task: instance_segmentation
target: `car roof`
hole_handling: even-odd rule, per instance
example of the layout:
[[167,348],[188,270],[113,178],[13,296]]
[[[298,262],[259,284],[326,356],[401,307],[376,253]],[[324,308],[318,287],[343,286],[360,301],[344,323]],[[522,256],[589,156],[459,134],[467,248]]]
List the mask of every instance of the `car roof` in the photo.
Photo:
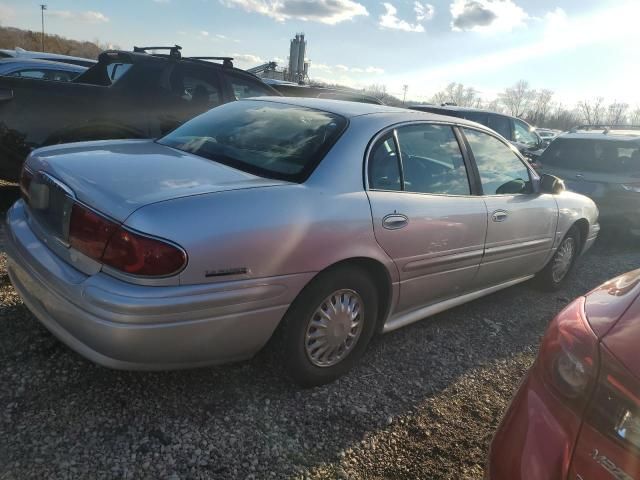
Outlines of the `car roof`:
[[0,49],[0,52],[11,57],[23,60],[30,59],[46,59],[54,61],[56,58],[62,60],[70,60],[83,61],[92,63],[96,63],[96,60],[73,56],[46,52],[30,51],[19,48],[14,49]]
[[565,133],[559,136],[559,138],[568,139],[586,139],[604,141],[640,141],[640,130],[624,130],[620,129],[614,130],[606,130],[601,129],[597,130],[578,130]]
[[367,115],[378,115],[383,114],[392,117],[397,116],[397,122],[410,121],[431,120],[447,122],[469,126],[486,131],[494,135],[497,133],[483,125],[466,119],[428,112],[417,111],[404,108],[342,100],[319,98],[295,97],[253,97],[240,100],[241,101],[249,100],[279,103],[293,105],[320,110],[342,116],[346,118],[352,118]]
[[79,72],[84,71],[89,67],[86,67],[79,65],[40,59],[32,58],[11,57],[9,58],[0,58],[0,66],[4,65],[45,66],[58,68],[73,71],[77,71]]

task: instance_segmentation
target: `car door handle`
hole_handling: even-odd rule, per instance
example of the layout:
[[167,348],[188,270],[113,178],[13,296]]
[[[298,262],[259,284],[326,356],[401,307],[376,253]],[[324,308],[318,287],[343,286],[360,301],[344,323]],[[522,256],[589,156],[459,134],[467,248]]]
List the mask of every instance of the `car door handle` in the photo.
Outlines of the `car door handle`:
[[14,95],[13,90],[10,89],[0,88],[0,101],[6,101],[10,100],[14,98]]
[[399,214],[392,214],[386,215],[383,219],[382,223],[384,228],[392,230],[401,228],[405,227],[408,223],[408,219],[405,215]]
[[495,222],[501,222],[505,221],[508,217],[508,213],[502,210],[498,210],[492,213],[492,220]]

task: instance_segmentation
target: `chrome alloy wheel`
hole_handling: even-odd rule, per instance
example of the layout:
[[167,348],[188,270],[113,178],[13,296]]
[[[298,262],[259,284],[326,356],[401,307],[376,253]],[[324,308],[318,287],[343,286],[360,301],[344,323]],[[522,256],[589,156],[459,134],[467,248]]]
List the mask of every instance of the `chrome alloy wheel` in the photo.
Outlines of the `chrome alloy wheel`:
[[313,365],[320,367],[330,367],[336,365],[348,355],[357,343],[363,328],[364,318],[364,304],[359,294],[352,290],[343,289],[334,292],[323,300],[310,318],[305,334],[305,349],[307,356]]
[[558,249],[554,257],[552,267],[552,277],[554,282],[559,283],[567,274],[572,264],[575,253],[575,239],[572,237],[567,237],[562,243]]

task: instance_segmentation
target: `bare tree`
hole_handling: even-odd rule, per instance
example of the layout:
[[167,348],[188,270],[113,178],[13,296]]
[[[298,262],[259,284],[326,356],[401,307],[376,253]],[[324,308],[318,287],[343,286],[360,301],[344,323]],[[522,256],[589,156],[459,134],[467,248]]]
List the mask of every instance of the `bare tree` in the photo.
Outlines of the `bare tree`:
[[546,89],[542,89],[537,91],[533,91],[531,104],[527,119],[532,125],[541,125],[545,123],[547,115],[548,115],[552,107],[553,91]]
[[587,124],[592,125],[596,125],[601,123],[604,115],[604,99],[601,97],[597,97],[590,101],[584,100],[578,103],[578,108],[581,114],[583,121]]
[[607,123],[614,125],[620,125],[626,123],[626,115],[629,105],[625,103],[615,101],[608,106],[607,113]]
[[438,104],[451,103],[458,106],[478,108],[483,103],[478,91],[471,87],[467,87],[460,83],[452,82],[445,89],[438,92],[432,97],[431,102]]
[[640,125],[640,107],[637,107],[630,113],[629,117],[629,121],[631,125]]
[[535,90],[531,89],[528,82],[524,80],[520,80],[511,87],[506,88],[503,93],[499,94],[500,101],[510,115],[517,117],[523,116],[529,109],[530,104],[535,94]]

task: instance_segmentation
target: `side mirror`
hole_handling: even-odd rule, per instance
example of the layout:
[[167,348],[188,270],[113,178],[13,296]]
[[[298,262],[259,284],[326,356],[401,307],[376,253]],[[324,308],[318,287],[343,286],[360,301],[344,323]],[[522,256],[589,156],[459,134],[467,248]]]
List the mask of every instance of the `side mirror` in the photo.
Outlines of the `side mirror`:
[[563,180],[555,176],[547,174],[543,174],[540,181],[540,192],[554,195],[562,192],[565,190],[565,186]]

